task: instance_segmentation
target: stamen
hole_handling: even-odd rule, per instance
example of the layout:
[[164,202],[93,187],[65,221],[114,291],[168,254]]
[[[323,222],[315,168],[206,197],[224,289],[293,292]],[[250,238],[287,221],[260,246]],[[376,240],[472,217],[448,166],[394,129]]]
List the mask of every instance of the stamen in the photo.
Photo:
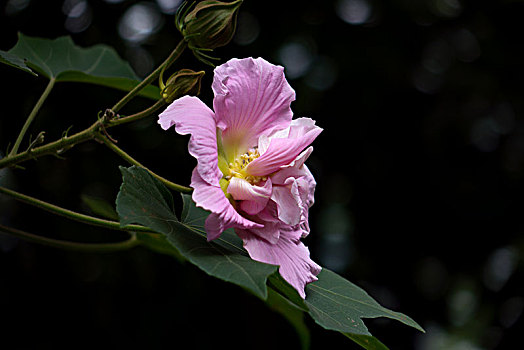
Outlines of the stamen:
[[230,175],[224,177],[226,180],[230,180],[232,176],[244,179],[250,183],[253,184],[260,182],[262,180],[267,180],[267,177],[253,176],[245,174],[244,170],[248,165],[252,161],[256,159],[260,156],[258,149],[254,148],[255,149],[249,149],[247,153],[241,155],[229,164]]

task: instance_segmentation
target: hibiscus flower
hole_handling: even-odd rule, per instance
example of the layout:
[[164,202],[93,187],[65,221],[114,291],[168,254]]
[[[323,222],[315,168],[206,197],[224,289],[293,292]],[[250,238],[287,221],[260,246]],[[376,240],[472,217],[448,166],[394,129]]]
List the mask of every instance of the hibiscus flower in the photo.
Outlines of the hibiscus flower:
[[308,211],[314,200],[315,179],[304,163],[313,150],[310,145],[322,130],[309,118],[292,119],[291,103],[295,98],[295,93],[285,79],[283,67],[273,65],[261,58],[232,59],[215,69],[212,87],[214,92],[213,111],[196,97],[186,96],[174,101],[159,117],[159,123],[165,131],[173,125],[179,134],[190,134],[189,153],[197,159],[197,165],[192,174],[191,186],[194,190],[192,196],[197,206],[210,212],[205,224],[208,240],[215,240],[225,229],[234,228],[252,259],[279,266],[279,274],[305,298],[305,284],[316,280],[321,267],[311,260],[308,248],[300,240],[309,234]]

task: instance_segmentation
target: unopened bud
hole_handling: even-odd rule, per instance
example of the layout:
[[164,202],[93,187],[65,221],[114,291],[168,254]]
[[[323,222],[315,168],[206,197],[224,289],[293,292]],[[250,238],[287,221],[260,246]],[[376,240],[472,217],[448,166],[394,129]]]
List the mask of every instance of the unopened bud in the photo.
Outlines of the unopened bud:
[[201,81],[202,78],[205,73],[204,71],[195,72],[189,69],[182,69],[175,73],[168,79],[165,87],[162,91],[162,96],[166,102],[170,103],[176,99],[185,95],[191,95],[195,96],[200,93]]
[[230,42],[234,35],[236,27],[237,14],[242,1],[240,0],[228,3],[219,1],[210,0],[206,0],[198,3],[193,10],[183,17],[178,20],[179,28],[191,49],[202,49],[209,50],[226,45]]

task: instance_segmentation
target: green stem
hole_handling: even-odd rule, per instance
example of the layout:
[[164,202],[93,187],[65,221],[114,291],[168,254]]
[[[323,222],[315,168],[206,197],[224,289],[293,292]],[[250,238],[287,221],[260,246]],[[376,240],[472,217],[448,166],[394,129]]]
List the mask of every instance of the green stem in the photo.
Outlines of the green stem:
[[44,102],[47,98],[51,91],[55,83],[55,78],[51,78],[47,86],[32,110],[21,130],[19,134],[11,151],[10,150],[9,156],[13,156],[17,154],[18,150],[23,139],[30,125],[39,111]]
[[71,136],[65,136],[58,140],[36,148],[26,150],[26,151],[0,159],[0,169],[12,165],[31,159],[33,159],[44,155],[51,154],[59,155],[76,144],[89,140],[94,138],[94,134],[100,127],[102,121],[97,121],[88,128]]
[[[0,169],[9,166],[14,165],[27,160],[36,158],[44,155],[53,154],[57,155],[79,143],[96,138],[94,133],[102,127],[110,127],[138,120],[147,116],[153,113],[165,104],[162,98],[152,106],[143,111],[123,118],[110,120],[99,120],[88,128],[72,136],[67,136],[48,144],[19,153],[17,153],[22,137],[30,123],[30,119],[34,119],[34,116],[49,93],[52,86],[51,82],[35,107],[21,133],[13,149],[7,157],[0,159]],[[165,61],[154,71],[123,98],[118,103],[113,106],[112,111],[115,113],[119,110],[143,89],[156,79],[164,67],[169,67],[182,53],[188,44],[182,39],[180,42]]]
[[113,119],[109,121],[107,127],[111,127],[126,123],[132,122],[141,119],[150,115],[157,111],[159,109],[166,104],[165,100],[164,99],[160,99],[153,105],[145,110],[132,115],[131,115],[116,119]]
[[45,155],[52,154],[59,155],[75,145],[95,138],[97,133],[100,128],[108,128],[122,124],[132,122],[141,119],[150,115],[156,111],[165,104],[164,100],[160,98],[154,105],[143,111],[123,118],[107,121],[102,118],[93,124],[88,128],[71,136],[65,136],[60,139],[42,146],[34,148],[32,148],[20,153],[0,159],[0,169],[9,166],[20,163],[27,160],[36,158]]
[[59,248],[81,251],[92,252],[111,252],[129,249],[134,247],[140,244],[135,234],[131,233],[130,238],[124,241],[111,243],[85,243],[66,241],[49,238],[40,236],[0,224],[0,231],[25,240],[52,247]]
[[60,215],[73,220],[92,225],[114,230],[138,232],[145,232],[152,233],[151,229],[140,225],[134,225],[120,226],[119,222],[98,218],[72,211],[46,202],[0,186],[0,193],[7,195],[15,199],[55,214]]
[[183,193],[190,193],[194,190],[192,188],[176,184],[158,175],[147,168],[117,146],[107,138],[101,135],[97,139],[104,143],[104,144],[129,163],[136,166],[141,167],[148,171],[151,175],[163,183],[168,187],[176,191]]
[[147,77],[112,107],[112,112],[116,113],[124,106],[135,96],[142,90],[157,78],[162,70],[168,68],[183,52],[187,45],[184,39],[182,39],[166,60],[159,66]]

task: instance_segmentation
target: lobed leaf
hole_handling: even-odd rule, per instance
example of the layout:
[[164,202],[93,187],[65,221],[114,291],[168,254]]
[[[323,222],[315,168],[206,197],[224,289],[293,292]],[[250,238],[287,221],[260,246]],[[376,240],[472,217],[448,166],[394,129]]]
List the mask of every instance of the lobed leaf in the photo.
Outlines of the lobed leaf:
[[[31,68],[42,75],[57,82],[73,82],[90,83],[128,91],[138,84],[140,80],[126,61],[122,60],[113,48],[106,45],[97,45],[87,48],[77,47],[69,36],[65,36],[54,39],[39,38],[27,36],[19,33],[17,43],[5,54],[1,54],[1,62],[14,66],[28,72],[32,73]],[[159,88],[152,86],[148,86],[141,92],[142,96],[158,100],[160,96]]]

